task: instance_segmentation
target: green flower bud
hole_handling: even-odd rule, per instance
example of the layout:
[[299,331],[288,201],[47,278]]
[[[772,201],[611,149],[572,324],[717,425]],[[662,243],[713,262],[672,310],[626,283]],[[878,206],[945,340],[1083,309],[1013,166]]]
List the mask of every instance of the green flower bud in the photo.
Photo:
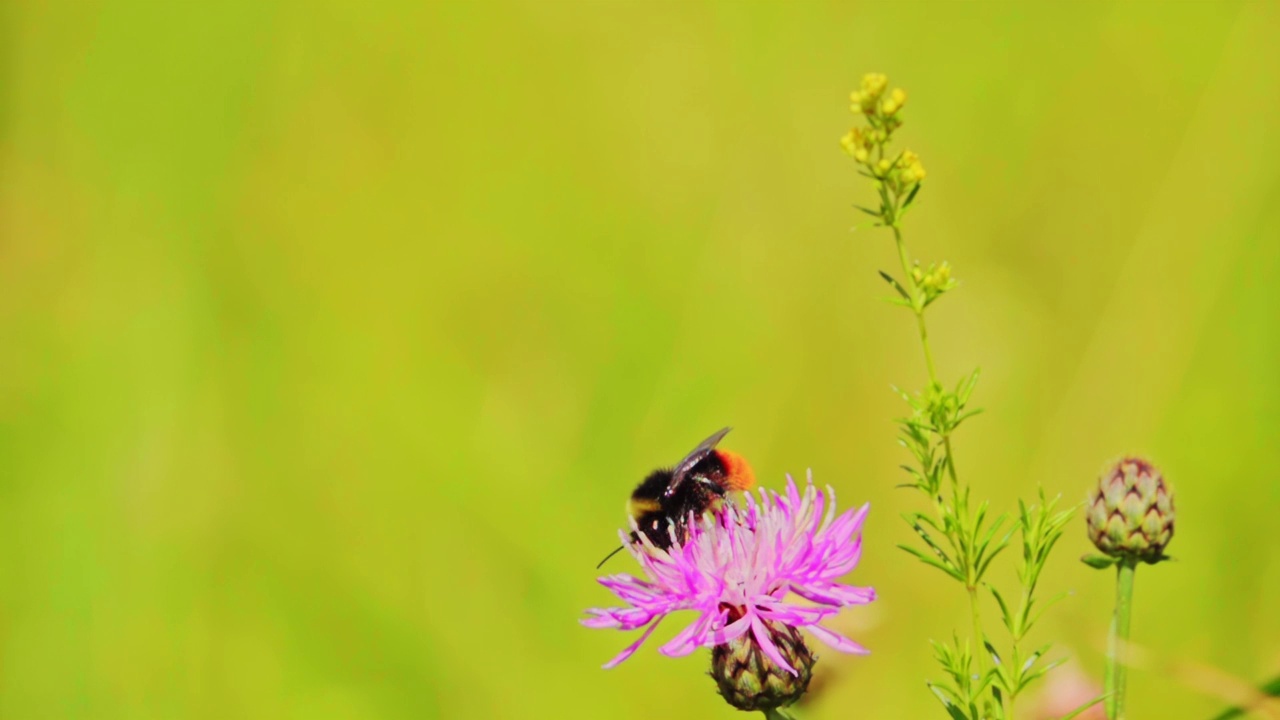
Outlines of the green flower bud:
[[770,660],[756,641],[751,631],[728,643],[715,646],[712,651],[712,669],[710,674],[717,684],[719,692],[730,705],[743,711],[760,711],[787,706],[799,700],[808,688],[816,658],[808,648],[798,629],[776,622],[764,621],[773,642],[783,657],[799,674],[793,675]]
[[1119,461],[1100,477],[1098,486],[1090,502],[1087,515],[1089,537],[1096,547],[1108,556],[1118,559],[1135,559],[1150,563],[1159,562],[1173,535],[1175,516],[1172,494],[1158,469],[1142,458],[1127,457]]

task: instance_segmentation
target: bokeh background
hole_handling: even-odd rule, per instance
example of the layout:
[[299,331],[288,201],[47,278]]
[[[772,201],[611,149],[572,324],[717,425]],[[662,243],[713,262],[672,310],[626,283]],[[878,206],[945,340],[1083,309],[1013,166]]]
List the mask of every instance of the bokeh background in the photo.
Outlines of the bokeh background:
[[[869,196],[837,142],[852,121],[846,97],[865,71],[881,70],[910,92],[904,137],[930,173],[907,236],[917,255],[951,261],[963,283],[931,316],[940,371],[950,379],[981,365],[980,415],[956,439],[960,470],[1001,509],[1043,487],[1077,502],[1105,462],[1126,451],[1150,454],[1175,485],[1180,519],[1171,564],[1138,572],[1134,639],[1160,656],[1255,681],[1280,673],[1280,412],[1280,127],[1280,6],[1273,2],[1135,3],[539,2],[15,2],[0,4],[0,713],[5,718],[735,718],[705,676],[706,654],[674,661],[655,652],[674,622],[621,668],[600,669],[631,637],[578,626],[581,609],[609,601],[592,567],[613,545],[631,484],[724,424],[767,486],[810,467],[847,502],[872,502],[864,561],[850,580],[878,587],[880,601],[840,621],[874,655],[826,658],[807,718],[942,718],[923,681],[936,675],[927,641],[968,625],[964,593],[893,546],[909,539],[892,422],[903,408],[889,386],[920,387],[925,376],[909,315],[887,303],[875,270],[894,266],[890,239],[850,207]],[[1113,580],[1077,562],[1089,548],[1079,519],[1048,567],[1045,590],[1071,592],[1039,629],[1086,679],[1099,677]],[[1157,666],[1132,675],[1133,717],[1207,718],[1224,702]],[[1006,563],[991,578],[1012,583]]]

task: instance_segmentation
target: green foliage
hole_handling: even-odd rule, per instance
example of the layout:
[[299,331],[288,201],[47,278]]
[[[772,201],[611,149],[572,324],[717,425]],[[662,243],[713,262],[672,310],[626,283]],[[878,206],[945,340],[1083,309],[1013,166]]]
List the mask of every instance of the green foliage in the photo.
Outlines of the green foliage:
[[974,656],[967,641],[963,643],[954,635],[951,644],[934,642],[935,659],[949,677],[949,682],[931,682],[925,683],[942,703],[951,717],[967,720],[978,720],[986,716],[982,710],[984,694],[990,686],[993,678],[991,672],[979,674],[973,672]]
[[1022,558],[1017,572],[1022,592],[1017,606],[1010,605],[995,586],[988,586],[1000,609],[1002,622],[1011,639],[1010,655],[1007,662],[1003,661],[993,644],[985,640],[984,645],[993,658],[993,683],[1012,703],[1026,687],[1062,662],[1058,660],[1039,665],[1051,645],[1039,647],[1024,658],[1021,648],[1022,642],[1046,609],[1066,595],[1060,594],[1038,605],[1036,594],[1037,585],[1050,553],[1062,536],[1066,525],[1074,515],[1074,508],[1055,512],[1059,497],[1049,502],[1041,488],[1039,505],[1029,507],[1019,500],[1018,526],[1022,541]]
[[[882,74],[864,76],[861,90],[853,93],[854,112],[862,115],[868,124],[853,129],[841,142],[879,196],[879,208],[856,207],[893,231],[902,277],[881,270],[879,274],[897,293],[889,302],[908,308],[914,315],[929,377],[925,390],[914,393],[898,390],[911,412],[898,420],[899,442],[910,454],[915,464],[901,466],[911,481],[899,486],[916,490],[926,498],[930,512],[910,511],[901,515],[920,539],[922,546],[899,545],[903,550],[961,584],[969,594],[973,629],[970,642],[934,643],[935,657],[951,681],[927,684],[952,718],[974,720],[1011,717],[1017,696],[1063,661],[1043,662],[1049,644],[1027,652],[1024,639],[1045,610],[1062,596],[1041,603],[1036,594],[1043,568],[1075,509],[1056,511],[1058,500],[1047,500],[1042,489],[1038,506],[1020,502],[1016,520],[1003,513],[992,516],[988,500],[973,504],[971,487],[959,479],[951,440],[964,422],[981,411],[969,406],[980,374],[976,369],[949,389],[939,380],[928,338],[925,310],[957,285],[948,262],[933,262],[925,268],[911,258],[903,238],[901,220],[917,199],[925,173],[917,156],[907,149],[895,155],[886,148],[903,121],[899,113],[907,95],[898,89],[881,101],[888,81]],[[1010,604],[997,588],[983,582],[993,562],[1008,546],[1015,531],[1021,534],[1022,555],[1017,574],[1021,590],[1016,604]],[[995,600],[1009,636],[1009,651],[1004,657],[983,632],[977,589],[986,585]],[[976,655],[970,647],[982,648]]]

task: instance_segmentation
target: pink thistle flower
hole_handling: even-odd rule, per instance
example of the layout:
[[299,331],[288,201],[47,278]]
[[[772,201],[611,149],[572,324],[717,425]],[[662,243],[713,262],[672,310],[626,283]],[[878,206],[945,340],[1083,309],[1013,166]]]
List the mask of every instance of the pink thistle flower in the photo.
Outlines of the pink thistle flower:
[[[819,625],[844,607],[870,603],[876,598],[873,588],[845,585],[836,581],[854,569],[861,556],[861,527],[870,505],[836,515],[834,489],[816,490],[810,472],[803,496],[789,475],[785,495],[761,489],[758,500],[748,493],[746,509],[727,501],[719,512],[698,522],[689,521],[689,534],[683,545],[677,542],[672,528],[672,546],[667,550],[658,549],[642,532],[634,542],[623,532],[623,543],[643,568],[646,580],[627,574],[608,575],[598,580],[628,606],[590,609],[582,624],[590,628],[645,629],[639,638],[603,667],[612,668],[633,655],[666,616],[678,610],[696,610],[697,618],[658,651],[672,658],[692,654],[697,648],[728,645],[750,632],[755,644],[773,664],[793,676],[803,673],[807,682],[808,666],[797,671],[779,649],[775,639],[802,627],[829,646],[846,653],[868,654],[863,646]],[[787,601],[789,592],[814,603],[810,606]]]

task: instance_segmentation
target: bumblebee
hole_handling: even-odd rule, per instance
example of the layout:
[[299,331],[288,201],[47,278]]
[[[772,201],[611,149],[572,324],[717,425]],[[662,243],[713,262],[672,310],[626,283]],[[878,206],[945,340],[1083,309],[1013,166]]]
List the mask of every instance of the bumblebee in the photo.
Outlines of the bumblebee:
[[[755,484],[751,467],[741,455],[715,447],[732,428],[726,427],[706,439],[672,468],[660,468],[650,473],[633,491],[627,505],[628,514],[634,519],[638,530],[631,533],[630,542],[636,542],[642,532],[653,545],[661,549],[667,549],[673,544],[667,523],[674,525],[676,541],[682,543],[687,539],[689,517],[699,518],[706,512],[719,510],[728,492],[747,490]],[[623,548],[619,547],[602,561],[598,567]]]

